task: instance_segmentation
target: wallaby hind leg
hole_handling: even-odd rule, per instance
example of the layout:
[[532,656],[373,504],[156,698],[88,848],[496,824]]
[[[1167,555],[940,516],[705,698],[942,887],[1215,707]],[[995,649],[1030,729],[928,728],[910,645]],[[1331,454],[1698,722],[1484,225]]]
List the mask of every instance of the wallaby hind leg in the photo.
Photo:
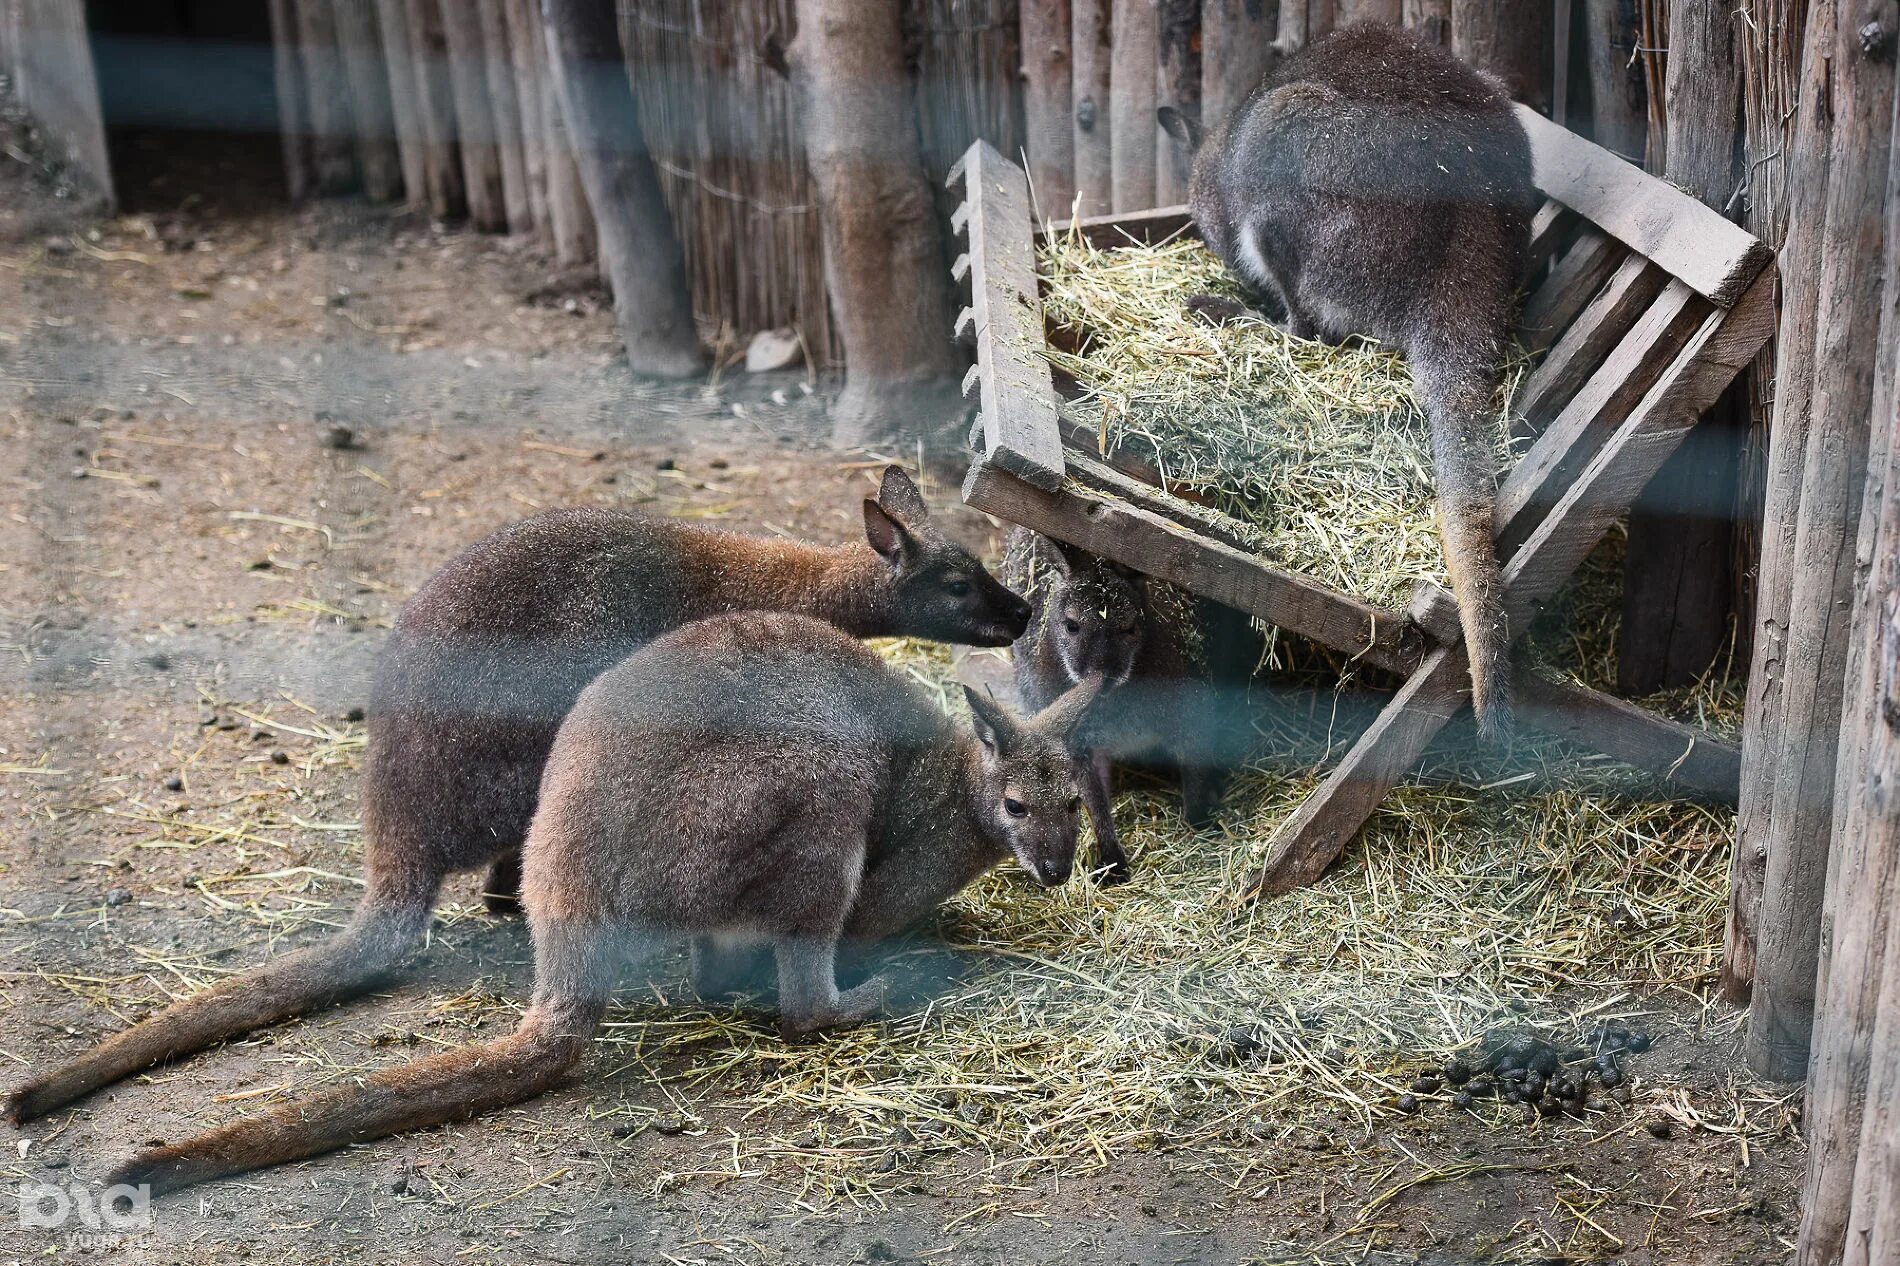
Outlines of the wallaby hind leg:
[[522,864],[520,848],[508,851],[494,861],[488,871],[482,895],[484,903],[489,912],[498,916],[515,915],[521,912],[520,895]]
[[1086,762],[1080,773],[1080,789],[1095,835],[1098,884],[1106,886],[1127,882],[1132,876],[1129,860],[1121,844],[1112,811],[1112,763],[1108,753],[1098,750],[1081,759]]
[[854,1024],[875,1015],[885,1007],[890,988],[889,978],[880,975],[841,993],[836,987],[836,939],[788,938],[776,943],[778,969],[782,1036],[789,1041],[823,1028]]
[[369,989],[420,939],[429,918],[440,875],[398,875],[379,884],[375,878],[351,922],[329,941],[290,953],[189,997],[122,1032],[70,1062],[8,1094],[0,1111],[18,1124],[43,1116],[90,1092],[159,1063],[193,1054],[217,1043],[298,1014],[335,1004]]

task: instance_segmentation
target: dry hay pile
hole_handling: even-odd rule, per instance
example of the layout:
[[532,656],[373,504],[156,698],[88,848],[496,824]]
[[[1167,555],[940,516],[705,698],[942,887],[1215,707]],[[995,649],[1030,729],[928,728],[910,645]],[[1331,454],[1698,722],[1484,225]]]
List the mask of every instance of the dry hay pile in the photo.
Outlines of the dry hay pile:
[[[1082,388],[1069,412],[1096,429],[1103,449],[1152,463],[1171,489],[1186,489],[1238,518],[1258,533],[1258,550],[1279,565],[1383,606],[1403,606],[1418,579],[1447,580],[1435,520],[1428,426],[1414,399],[1410,375],[1398,355],[1358,341],[1337,347],[1291,337],[1254,315],[1219,326],[1189,312],[1188,301],[1196,295],[1239,293],[1219,262],[1196,240],[1100,249],[1073,235],[1046,247],[1041,258],[1046,314],[1056,333],[1047,358]],[[1507,376],[1506,393],[1514,391],[1528,362],[1520,356]],[[1504,427],[1499,425],[1500,469],[1505,463]]]

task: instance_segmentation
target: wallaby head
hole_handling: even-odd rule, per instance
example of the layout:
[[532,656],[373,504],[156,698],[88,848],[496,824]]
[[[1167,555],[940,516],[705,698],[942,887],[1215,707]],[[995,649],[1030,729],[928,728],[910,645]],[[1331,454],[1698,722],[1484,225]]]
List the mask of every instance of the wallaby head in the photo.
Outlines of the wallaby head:
[[878,496],[862,503],[868,545],[889,565],[887,607],[893,618],[891,633],[940,641],[989,647],[1008,646],[1024,633],[1030,617],[1029,603],[996,580],[971,553],[936,529],[930,522],[927,506],[915,484],[901,468],[893,465],[885,470]]
[[1066,681],[1072,685],[1095,673],[1103,678],[1105,688],[1121,685],[1129,679],[1143,645],[1146,626],[1139,576],[1121,566],[1051,538],[1055,553],[1051,563],[1051,588],[1039,597],[1046,611],[1042,635],[1045,649],[1059,665]]
[[1102,686],[1094,676],[1061,696],[1030,721],[1018,720],[1006,707],[966,685],[965,690],[981,752],[979,777],[973,789],[976,809],[987,833],[1006,846],[1026,872],[1047,888],[1063,884],[1073,871],[1082,803],[1078,767],[1070,741]]

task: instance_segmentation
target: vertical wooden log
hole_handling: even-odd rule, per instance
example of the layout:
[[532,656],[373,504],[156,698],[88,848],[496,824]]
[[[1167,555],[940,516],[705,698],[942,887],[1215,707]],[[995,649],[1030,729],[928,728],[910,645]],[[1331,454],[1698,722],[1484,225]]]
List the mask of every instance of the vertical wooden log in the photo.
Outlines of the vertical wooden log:
[[1276,60],[1273,49],[1279,21],[1279,0],[1202,0],[1202,123],[1209,130],[1228,118],[1272,69]]
[[1111,27],[1111,0],[1072,0],[1072,72],[1074,172],[1079,211],[1083,215],[1107,214],[1112,210]]
[[1336,0],[1336,25],[1341,26],[1362,22],[1382,22],[1395,25],[1402,23],[1403,13],[1401,0]]
[[[1746,417],[1740,385],[1726,392],[1640,494],[1630,513],[1619,653],[1619,688],[1635,697],[1697,681],[1730,642],[1732,535]],[[1668,130],[1664,178],[1720,211],[1731,214],[1740,206],[1741,64],[1732,0],[1671,0],[1666,71]]]
[[1585,0],[1592,140],[1636,164],[1643,163],[1647,125],[1647,90],[1641,61],[1637,54],[1637,0]]
[[594,214],[600,260],[614,295],[616,322],[634,372],[664,377],[696,376],[703,364],[680,245],[645,141],[622,50],[615,9],[610,0],[544,0],[542,10],[549,69],[580,180]]
[[[1807,424],[1797,507],[1769,505],[1771,519],[1792,513],[1797,524],[1789,567],[1789,605],[1778,725],[1753,712],[1744,719],[1744,769],[1771,770],[1776,781],[1765,839],[1766,865],[1756,946],[1756,971],[1744,1051],[1751,1068],[1764,1077],[1794,1080],[1806,1071],[1813,1017],[1853,589],[1855,555],[1868,454],[1874,363],[1865,353],[1868,332],[1878,328],[1882,289],[1884,201],[1894,104],[1893,41],[1868,39],[1868,29],[1893,31],[1893,0],[1858,0],[1839,11],[1854,18],[1836,29],[1826,90],[1833,117],[1831,143],[1840,158],[1828,170],[1825,215],[1817,222],[1795,222],[1794,236],[1819,231],[1820,286],[1814,327],[1802,332],[1783,327],[1785,349],[1804,338],[1812,345]],[[1781,435],[1777,408],[1775,450],[1801,436],[1798,425]],[[1831,141],[1803,134],[1796,145]]]
[[1417,31],[1429,42],[1444,46],[1450,44],[1451,0],[1403,0],[1402,20],[1406,27]]
[[293,202],[300,202],[310,195],[314,181],[307,101],[300,54],[300,28],[295,11],[295,0],[270,0],[269,13],[272,28],[274,83],[285,168],[287,189]]
[[501,171],[505,214],[510,231],[523,232],[531,228],[532,220],[522,142],[521,113],[509,43],[509,33],[504,0],[477,0],[485,60],[485,73]]
[[[1185,117],[1196,120],[1201,119],[1201,20],[1202,0],[1159,0],[1157,11],[1157,106],[1171,106]],[[1156,179],[1155,206],[1170,206],[1186,202],[1191,154],[1156,124]]]
[[426,185],[426,203],[433,216],[444,219],[462,215],[466,209],[465,188],[460,157],[446,34],[440,0],[405,0],[414,65],[420,133],[423,139]]
[[524,173],[528,189],[530,221],[536,227],[545,231],[549,226],[548,179],[546,152],[546,124],[543,114],[543,91],[539,71],[538,44],[535,33],[539,26],[532,0],[505,0],[508,38],[519,110]]
[[487,76],[487,58],[481,20],[474,4],[443,8],[448,61],[466,200],[471,221],[479,229],[489,232],[506,232],[508,221],[496,121]]
[[1155,205],[1158,22],[1155,0],[1114,0],[1111,82],[1111,177],[1113,210],[1118,213],[1148,209]]
[[1498,75],[1508,86],[1513,97],[1547,113],[1550,109],[1552,77],[1552,13],[1548,0],[1452,0],[1451,47],[1464,60]]
[[1047,219],[1064,219],[1070,215],[1075,194],[1075,142],[1073,116],[1071,40],[1073,19],[1069,0],[1024,0],[1020,11],[1024,116],[1030,184],[1040,213]]
[[418,207],[427,205],[427,147],[422,125],[416,76],[414,44],[410,36],[407,7],[404,0],[377,0],[377,14],[383,42],[384,61],[388,76],[392,118],[407,203]]
[[334,10],[330,0],[296,0],[296,12],[300,36],[299,44],[310,124],[311,150],[315,178],[312,192],[322,196],[346,192],[354,187],[356,174],[352,124],[345,74],[339,52]]
[[[1870,462],[1862,531],[1866,582],[1858,587],[1838,771],[1833,854],[1829,865],[1817,1017],[1805,1112],[1809,1161],[1796,1266],[1830,1266],[1841,1261],[1875,1264],[1900,1257],[1900,1209],[1891,1198],[1900,1170],[1900,673],[1900,382],[1900,151],[1898,144],[1891,151],[1885,203],[1885,284],[1878,338],[1856,346],[1858,356],[1874,361],[1873,419],[1878,459]],[[1887,1192],[1884,1216],[1877,1193]]]
[[1279,34],[1276,44],[1276,52],[1282,58],[1290,57],[1313,40],[1329,32],[1337,23],[1337,0],[1281,0]]
[[334,0],[337,35],[354,124],[356,150],[364,192],[374,202],[396,201],[402,190],[402,168],[397,146],[389,77],[383,58],[383,44],[373,0]]
[[[550,224],[557,260],[565,266],[579,265],[596,258],[598,234],[585,193],[557,93],[543,22],[536,20],[536,55],[541,73],[544,146],[547,157]],[[540,0],[528,0],[538,8]]]

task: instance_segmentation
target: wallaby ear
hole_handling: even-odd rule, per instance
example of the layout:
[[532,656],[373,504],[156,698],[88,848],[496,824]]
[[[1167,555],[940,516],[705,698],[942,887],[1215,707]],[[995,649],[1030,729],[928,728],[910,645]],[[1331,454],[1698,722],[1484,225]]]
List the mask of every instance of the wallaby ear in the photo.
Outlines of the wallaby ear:
[[906,525],[874,500],[868,498],[862,503],[866,538],[872,549],[894,566],[901,565],[916,545]]
[[928,507],[916,485],[902,467],[891,464],[883,473],[877,500],[885,510],[907,526],[914,527],[924,524],[929,518]]
[[1070,746],[1089,710],[1101,693],[1105,681],[1099,672],[1090,674],[1055,700],[1036,716],[1032,724],[1041,733],[1055,737]]
[[1095,566],[1097,561],[1095,556],[1071,544],[1052,537],[1049,540],[1060,560],[1060,569],[1065,577],[1088,571]]
[[987,694],[964,684],[965,699],[971,710],[974,731],[980,742],[994,755],[1001,755],[1009,748],[1017,730],[1017,723],[1005,708]]
[[1188,149],[1190,153],[1197,151],[1204,139],[1199,121],[1171,106],[1162,106],[1157,111],[1158,123],[1167,134]]

